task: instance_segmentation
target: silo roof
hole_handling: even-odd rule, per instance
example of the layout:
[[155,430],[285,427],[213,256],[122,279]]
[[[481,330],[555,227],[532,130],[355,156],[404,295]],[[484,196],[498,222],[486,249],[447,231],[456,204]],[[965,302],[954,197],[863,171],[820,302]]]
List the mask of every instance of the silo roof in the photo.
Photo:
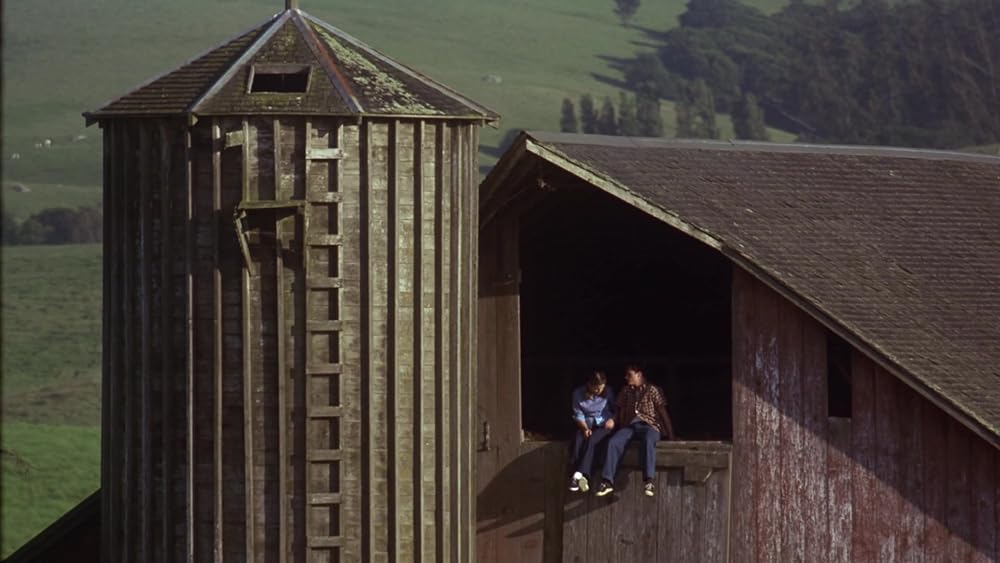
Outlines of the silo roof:
[[317,114],[328,115],[377,115],[476,119],[496,122],[500,115],[453,90],[386,56],[346,33],[296,8],[290,8],[276,15],[266,22],[229,40],[179,67],[152,80],[84,115],[89,120],[122,117],[184,115]]

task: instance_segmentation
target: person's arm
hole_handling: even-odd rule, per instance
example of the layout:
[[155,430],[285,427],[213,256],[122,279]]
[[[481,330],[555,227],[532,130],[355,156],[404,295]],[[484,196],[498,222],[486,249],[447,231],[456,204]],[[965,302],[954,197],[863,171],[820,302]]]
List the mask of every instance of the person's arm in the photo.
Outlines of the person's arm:
[[572,394],[572,402],[573,418],[576,425],[582,431],[587,432],[589,429],[586,423],[586,418],[579,404],[583,401],[583,397],[584,393],[582,387],[574,390]]
[[607,399],[605,405],[602,415],[605,421],[604,427],[612,430],[615,426],[615,422],[614,418],[617,412],[616,399],[616,395],[611,387],[607,387],[606,398]]
[[666,401],[662,390],[657,387],[654,399],[654,403],[664,428],[665,436],[668,440],[674,440],[675,436],[671,420],[666,407]]

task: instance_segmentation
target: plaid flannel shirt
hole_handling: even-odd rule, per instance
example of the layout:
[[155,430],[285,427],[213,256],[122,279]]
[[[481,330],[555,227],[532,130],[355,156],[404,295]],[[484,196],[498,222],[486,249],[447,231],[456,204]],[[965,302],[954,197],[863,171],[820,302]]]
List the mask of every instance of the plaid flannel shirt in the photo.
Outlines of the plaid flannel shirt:
[[661,435],[665,435],[664,421],[661,420],[659,413],[660,408],[666,409],[666,399],[661,389],[657,386],[648,383],[638,387],[626,386],[620,393],[617,400],[618,412],[622,426],[630,425],[636,418],[648,424],[659,431]]

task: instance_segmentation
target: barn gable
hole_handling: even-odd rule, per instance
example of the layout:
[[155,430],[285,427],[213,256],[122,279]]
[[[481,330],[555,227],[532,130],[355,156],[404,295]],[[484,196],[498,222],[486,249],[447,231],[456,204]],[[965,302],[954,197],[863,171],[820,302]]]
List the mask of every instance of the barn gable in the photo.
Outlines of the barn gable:
[[711,246],[779,292],[992,443],[1000,443],[1000,298],[996,289],[999,277],[1000,158],[928,151],[633,139],[610,137],[531,133],[523,135],[483,184],[482,224],[512,199],[500,186],[524,186],[511,178],[534,170],[544,184],[545,166],[555,166],[581,178]]
[[[449,88],[389,58],[342,31],[293,7],[276,15],[267,22],[230,40],[174,70],[154,79],[84,115],[90,120],[114,117],[162,115],[305,114],[342,115],[377,115],[443,117],[496,121],[499,115]],[[279,81],[268,86],[256,81],[268,74]]]

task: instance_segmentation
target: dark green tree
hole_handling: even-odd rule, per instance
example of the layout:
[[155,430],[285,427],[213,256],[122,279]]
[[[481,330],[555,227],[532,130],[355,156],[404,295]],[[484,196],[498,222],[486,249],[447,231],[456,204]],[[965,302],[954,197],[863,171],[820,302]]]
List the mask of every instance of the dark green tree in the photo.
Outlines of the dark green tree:
[[579,105],[581,129],[584,134],[593,134],[597,133],[597,123],[598,117],[593,98],[589,93],[581,96]]
[[616,118],[614,105],[610,97],[606,96],[603,101],[597,123],[597,128],[599,133],[605,135],[618,135],[618,124]]
[[768,141],[768,136],[763,117],[763,113],[755,96],[751,93],[745,93],[734,105],[731,113],[736,139]]
[[638,136],[640,130],[636,113],[636,104],[635,97],[623,92],[620,93],[619,109],[618,134],[622,136]]
[[25,220],[21,225],[18,237],[19,243],[27,245],[45,244],[50,236],[51,228],[41,222],[35,215]]
[[620,19],[623,25],[628,26],[631,22],[637,11],[640,6],[640,0],[615,0],[614,12]]
[[14,218],[5,209],[2,213],[2,231],[0,243],[4,245],[14,245],[19,243],[19,234],[20,226]]
[[634,91],[661,98],[670,98],[674,96],[671,77],[662,62],[659,56],[651,53],[641,53],[625,67],[624,75],[626,84]]
[[640,136],[653,137],[662,137],[664,132],[662,117],[660,111],[660,101],[656,98],[648,95],[640,94],[636,98],[636,114],[638,126],[638,133]]
[[711,90],[704,80],[699,79],[688,83],[683,86],[676,107],[677,125],[676,136],[682,138],[694,138],[717,139],[720,135],[716,122],[715,103]]
[[568,98],[564,98],[562,105],[562,113],[560,123],[560,131],[568,133],[579,133],[579,125],[573,102]]

